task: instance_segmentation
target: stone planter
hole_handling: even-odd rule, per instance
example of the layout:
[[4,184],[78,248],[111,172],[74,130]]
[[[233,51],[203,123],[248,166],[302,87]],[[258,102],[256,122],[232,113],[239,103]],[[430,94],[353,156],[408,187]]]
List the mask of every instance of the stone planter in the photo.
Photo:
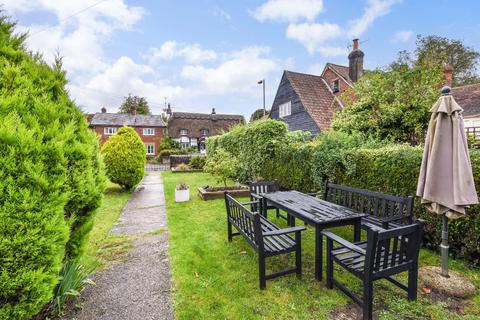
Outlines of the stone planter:
[[[246,187],[237,188],[235,187],[227,187],[226,189],[223,187],[211,187],[208,189],[203,188],[205,187],[199,187],[198,190],[198,195],[204,200],[224,199],[224,192],[227,191],[229,195],[233,196],[234,197],[248,197],[250,193],[249,194],[249,189]],[[215,189],[213,190],[209,190],[210,188]]]
[[181,190],[175,189],[175,202],[186,202],[190,200],[190,191],[188,187],[186,190]]

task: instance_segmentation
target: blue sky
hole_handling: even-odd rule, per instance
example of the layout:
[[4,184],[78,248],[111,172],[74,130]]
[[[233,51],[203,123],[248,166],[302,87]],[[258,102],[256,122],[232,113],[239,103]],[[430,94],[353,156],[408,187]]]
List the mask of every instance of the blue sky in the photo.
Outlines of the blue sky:
[[30,32],[27,44],[31,50],[42,52],[46,60],[51,62],[57,50],[64,58],[64,66],[68,73],[70,94],[82,108],[90,112],[99,111],[103,105],[111,112],[116,111],[124,96],[130,93],[145,96],[150,103],[154,113],[160,113],[166,97],[175,111],[208,112],[214,106],[218,112],[241,114],[247,116],[262,105],[262,91],[257,81],[265,77],[267,85],[267,107],[271,106],[283,69],[319,74],[327,61],[347,65],[347,56],[352,39],[359,36],[361,49],[365,52],[365,67],[371,69],[388,65],[400,50],[414,50],[416,34],[427,35],[433,34],[463,40],[466,44],[480,51],[480,23],[475,15],[480,9],[480,1],[414,0],[258,0],[230,1],[199,0],[195,1],[168,1],[86,0],[82,1],[30,0],[0,0],[6,13],[18,22],[18,30]]

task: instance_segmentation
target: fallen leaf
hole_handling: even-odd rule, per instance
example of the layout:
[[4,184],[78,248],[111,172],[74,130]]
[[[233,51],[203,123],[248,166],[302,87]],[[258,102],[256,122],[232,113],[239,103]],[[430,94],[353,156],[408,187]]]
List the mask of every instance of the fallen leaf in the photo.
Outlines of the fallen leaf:
[[422,288],[423,293],[426,294],[430,294],[431,293],[431,289],[429,288],[423,287],[425,288]]

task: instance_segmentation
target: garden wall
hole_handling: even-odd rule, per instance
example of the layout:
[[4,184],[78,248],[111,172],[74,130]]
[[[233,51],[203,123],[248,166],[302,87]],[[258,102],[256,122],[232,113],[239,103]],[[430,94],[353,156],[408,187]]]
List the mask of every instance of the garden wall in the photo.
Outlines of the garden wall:
[[[227,134],[207,139],[207,146],[209,154],[221,148],[236,156],[240,162],[237,176],[230,178],[239,179],[243,182],[258,178],[277,179],[282,188],[294,189],[306,192],[321,190],[326,180],[333,182],[376,191],[399,195],[415,195],[417,182],[422,156],[422,148],[407,145],[391,144],[373,141],[359,135],[348,135],[336,132],[331,132],[309,141],[305,135],[283,131],[282,123],[271,120],[267,120],[236,128]],[[480,206],[474,206],[468,210],[467,217],[450,222],[450,247],[453,254],[467,259],[476,265],[480,265]],[[426,212],[416,198],[415,215],[426,220],[425,233],[425,245],[436,249],[440,242],[440,218]],[[478,151],[471,150],[471,157],[477,191],[480,187],[480,155]],[[248,133],[253,131],[255,135],[246,137]]]

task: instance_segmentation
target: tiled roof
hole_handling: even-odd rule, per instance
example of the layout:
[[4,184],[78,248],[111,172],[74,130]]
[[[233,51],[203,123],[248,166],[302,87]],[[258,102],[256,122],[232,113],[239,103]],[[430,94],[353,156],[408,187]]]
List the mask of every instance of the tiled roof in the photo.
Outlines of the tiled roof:
[[140,115],[112,113],[96,113],[93,117],[90,123],[93,126],[129,126],[133,127],[137,126],[146,127],[144,126],[153,127],[166,127],[166,125],[161,116],[162,115]]
[[177,112],[173,112],[172,114],[172,118],[185,119],[193,119],[214,120],[231,120],[244,121],[244,117],[241,115],[219,114],[213,114],[199,113]]
[[330,67],[333,71],[337,73],[342,77],[351,85],[353,84],[353,83],[349,76],[349,67],[330,63],[328,63],[327,62],[326,67]]
[[480,83],[476,83],[478,84],[467,85],[459,87],[452,88],[452,94],[456,102],[464,109],[463,114],[465,116],[471,116],[480,115]]
[[334,96],[321,76],[300,73],[289,71],[285,71],[287,78],[300,99],[304,107],[311,117],[319,127],[322,130],[326,130],[330,127],[330,123],[333,116],[334,110],[333,104],[335,103]]

